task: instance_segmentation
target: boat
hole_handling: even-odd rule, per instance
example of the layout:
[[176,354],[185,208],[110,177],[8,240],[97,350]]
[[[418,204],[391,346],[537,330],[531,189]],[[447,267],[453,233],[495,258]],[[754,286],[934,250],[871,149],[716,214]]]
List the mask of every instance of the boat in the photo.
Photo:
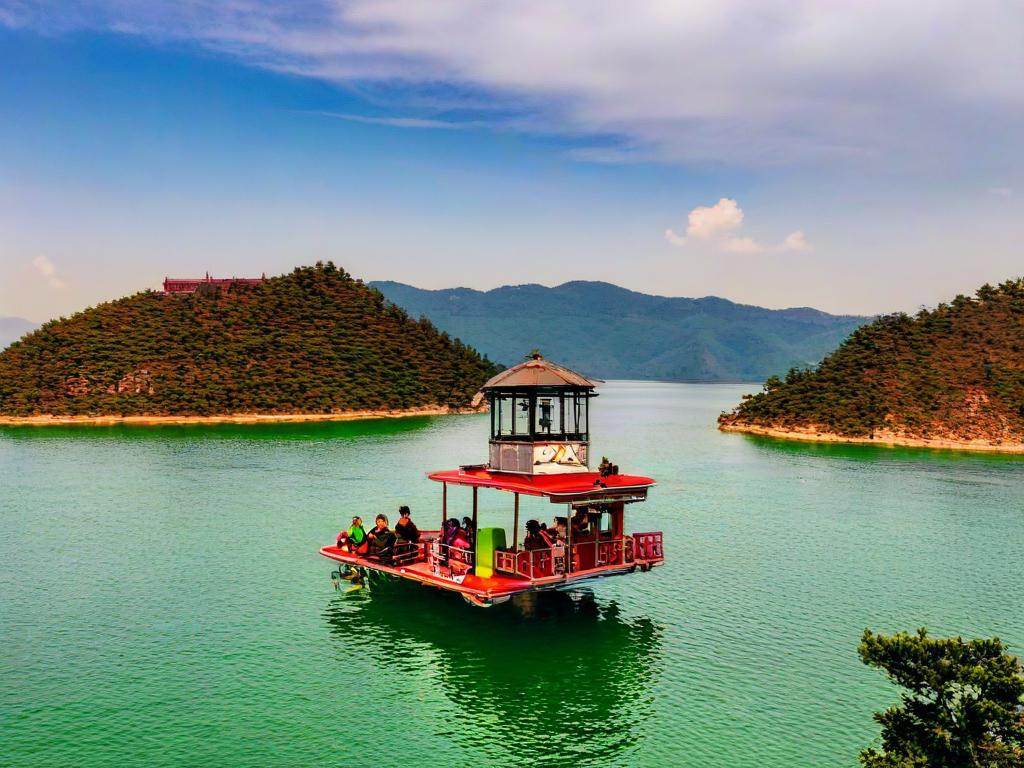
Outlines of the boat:
[[[535,354],[525,361],[494,376],[482,387],[474,402],[479,406],[486,397],[490,415],[489,462],[427,473],[427,478],[440,484],[440,528],[421,532],[417,542],[400,542],[385,552],[374,555],[345,545],[344,540],[320,549],[322,555],[340,564],[336,579],[346,575],[362,584],[377,578],[398,578],[457,593],[473,606],[490,607],[525,593],[576,588],[602,578],[650,571],[664,562],[662,531],[625,532],[625,510],[629,505],[645,501],[656,480],[645,476],[619,473],[619,467],[604,458],[595,470],[590,467],[589,410],[598,382]],[[504,527],[477,527],[480,490],[510,493],[510,533]],[[450,496],[457,488],[471,495],[472,542],[441,534],[458,520],[449,520]],[[533,519],[526,522],[527,535],[520,536],[520,497],[539,497],[566,508],[550,528]]]

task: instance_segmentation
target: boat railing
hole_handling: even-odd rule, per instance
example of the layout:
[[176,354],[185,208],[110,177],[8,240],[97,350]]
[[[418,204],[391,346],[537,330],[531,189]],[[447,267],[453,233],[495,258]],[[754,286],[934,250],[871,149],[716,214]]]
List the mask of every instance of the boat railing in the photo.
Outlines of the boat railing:
[[[495,570],[502,574],[516,576],[532,580],[555,576],[565,575],[568,567],[565,544],[548,548],[512,551],[502,550],[495,553]],[[634,544],[630,535],[618,538],[604,538],[572,544],[573,560],[569,573],[586,571],[614,566],[631,564],[634,559]]]
[[650,561],[660,561],[664,560],[663,538],[663,532],[650,532],[636,533],[632,534],[634,546],[634,558],[637,560]]
[[426,547],[426,560],[433,574],[453,578],[457,578],[463,576],[473,568],[475,560],[474,551],[469,548],[461,548],[445,544],[438,540],[434,540],[425,543]]

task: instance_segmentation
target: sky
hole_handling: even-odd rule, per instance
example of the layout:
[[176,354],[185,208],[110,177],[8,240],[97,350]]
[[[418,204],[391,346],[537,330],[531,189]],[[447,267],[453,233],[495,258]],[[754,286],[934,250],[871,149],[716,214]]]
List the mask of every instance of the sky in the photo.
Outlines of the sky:
[[670,296],[716,296],[769,307],[812,306],[832,312],[865,314],[915,310],[1024,272],[1024,5],[1006,0],[823,3],[809,0],[490,0],[191,0],[183,2],[116,0],[0,0],[0,314],[42,321],[160,284],[165,276],[257,276],[329,259],[365,280],[391,279],[429,288],[604,280],[636,290]]

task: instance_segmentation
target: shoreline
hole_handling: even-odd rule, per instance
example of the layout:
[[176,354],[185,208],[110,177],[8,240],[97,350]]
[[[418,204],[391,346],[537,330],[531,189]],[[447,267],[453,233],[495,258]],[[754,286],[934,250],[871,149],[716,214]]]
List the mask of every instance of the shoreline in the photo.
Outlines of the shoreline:
[[886,431],[876,432],[874,438],[848,436],[819,431],[813,428],[795,429],[783,429],[750,424],[718,424],[719,431],[749,434],[779,439],[809,442],[874,445],[886,447],[908,447],[975,452],[1014,454],[1024,454],[1024,442],[1009,442],[995,443],[983,440],[955,440],[939,438],[923,438],[909,437]]
[[42,415],[26,417],[0,416],[0,426],[60,426],[81,425],[88,426],[135,425],[194,425],[329,422],[466,414],[484,412],[479,409],[425,406],[415,408],[392,410],[368,410],[337,413],[292,413],[274,414],[240,413],[209,416],[139,415],[126,416],[116,415],[91,416],[71,415],[64,416]]

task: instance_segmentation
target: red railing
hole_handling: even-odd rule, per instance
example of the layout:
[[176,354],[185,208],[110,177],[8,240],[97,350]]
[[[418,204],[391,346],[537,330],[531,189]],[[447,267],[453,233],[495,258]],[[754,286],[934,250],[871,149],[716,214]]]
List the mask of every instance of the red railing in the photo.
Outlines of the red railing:
[[[661,559],[661,533],[646,533],[638,535],[644,537],[642,547],[638,549],[636,534],[615,539],[599,539],[572,544],[573,556],[571,573],[632,564],[635,559]],[[536,579],[566,574],[566,550],[563,545],[550,548],[515,551],[499,551],[495,553],[495,570],[500,573],[530,579]],[[659,554],[653,557],[647,554],[641,558],[637,552],[649,553],[655,551]]]
[[634,556],[636,560],[651,561],[660,561],[664,560],[663,542],[663,532],[632,533],[634,548]]

